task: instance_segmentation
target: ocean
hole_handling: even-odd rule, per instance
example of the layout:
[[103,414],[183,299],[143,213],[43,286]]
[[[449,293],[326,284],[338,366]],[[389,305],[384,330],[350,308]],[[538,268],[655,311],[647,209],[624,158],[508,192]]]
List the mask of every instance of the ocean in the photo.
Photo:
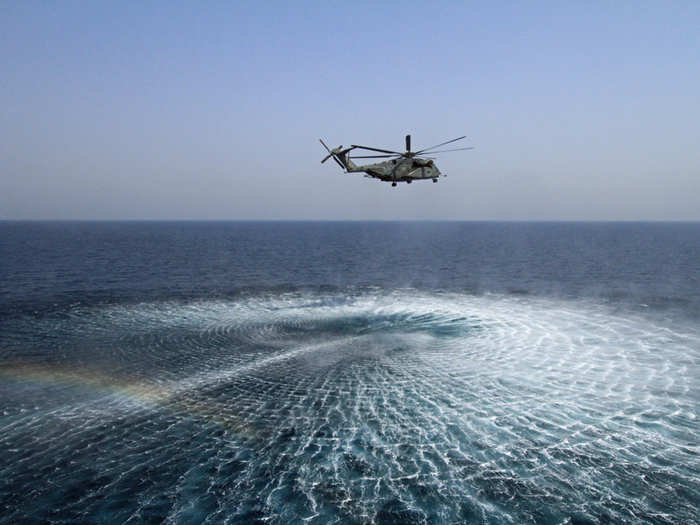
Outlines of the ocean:
[[0,227],[0,523],[144,523],[321,524],[486,523],[490,524],[699,523],[700,497],[700,223],[314,222],[1,222]]

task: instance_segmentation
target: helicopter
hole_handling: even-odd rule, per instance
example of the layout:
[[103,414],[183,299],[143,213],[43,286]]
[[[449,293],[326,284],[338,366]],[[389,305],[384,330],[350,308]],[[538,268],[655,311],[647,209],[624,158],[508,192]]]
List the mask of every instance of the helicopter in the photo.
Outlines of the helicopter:
[[[401,152],[358,145],[352,145],[348,148],[343,149],[342,145],[331,150],[323,141],[319,139],[324,148],[328,151],[328,155],[320,162],[323,163],[331,157],[346,173],[364,172],[366,178],[373,178],[392,183],[392,187],[396,187],[398,182],[405,182],[409,185],[414,180],[425,180],[432,179],[433,183],[437,183],[438,179],[442,174],[433,161],[434,156],[418,157],[423,154],[430,155],[453,151],[470,150],[474,147],[466,147],[434,151],[435,149],[466,138],[466,136],[459,137],[418,151],[411,151],[411,134],[405,136],[406,152]],[[352,159],[366,159],[368,158],[386,158],[391,159],[366,165],[359,166],[354,163]],[[349,152],[356,149],[365,150],[382,153],[381,155],[372,155],[350,156]]]

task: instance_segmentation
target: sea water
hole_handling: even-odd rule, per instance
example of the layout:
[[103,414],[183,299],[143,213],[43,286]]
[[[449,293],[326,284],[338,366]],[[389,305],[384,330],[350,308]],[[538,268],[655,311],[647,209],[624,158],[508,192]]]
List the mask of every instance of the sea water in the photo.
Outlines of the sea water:
[[179,223],[35,223],[0,223],[0,523],[9,523],[510,523],[696,523],[700,507],[700,223]]

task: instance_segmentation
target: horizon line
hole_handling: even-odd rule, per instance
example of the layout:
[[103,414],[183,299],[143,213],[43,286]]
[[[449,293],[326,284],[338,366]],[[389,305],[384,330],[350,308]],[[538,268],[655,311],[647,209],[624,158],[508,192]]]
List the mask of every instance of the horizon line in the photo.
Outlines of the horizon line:
[[174,223],[178,222],[205,223],[250,223],[254,222],[281,223],[286,222],[295,223],[304,222],[308,223],[371,222],[384,222],[388,223],[405,222],[427,222],[434,223],[439,222],[468,223],[700,223],[700,219],[204,219],[182,218],[152,219],[143,218],[131,219],[98,219],[94,218],[64,219],[51,219],[0,219],[0,223],[125,223]]

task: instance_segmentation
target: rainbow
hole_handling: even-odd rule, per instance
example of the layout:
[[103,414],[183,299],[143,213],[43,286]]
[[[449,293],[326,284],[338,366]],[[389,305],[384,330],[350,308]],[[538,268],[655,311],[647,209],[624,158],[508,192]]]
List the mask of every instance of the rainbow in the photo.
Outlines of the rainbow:
[[116,397],[123,403],[136,405],[140,408],[155,409],[161,407],[193,418],[220,425],[248,438],[256,438],[259,433],[250,423],[236,418],[227,410],[223,410],[220,403],[199,399],[194,399],[181,395],[185,391],[180,384],[174,383],[169,387],[150,384],[140,381],[127,379],[119,379],[100,370],[88,368],[53,364],[44,364],[17,361],[0,364],[0,378],[11,382],[34,384],[38,387],[58,387],[88,389],[93,390],[97,395]]

